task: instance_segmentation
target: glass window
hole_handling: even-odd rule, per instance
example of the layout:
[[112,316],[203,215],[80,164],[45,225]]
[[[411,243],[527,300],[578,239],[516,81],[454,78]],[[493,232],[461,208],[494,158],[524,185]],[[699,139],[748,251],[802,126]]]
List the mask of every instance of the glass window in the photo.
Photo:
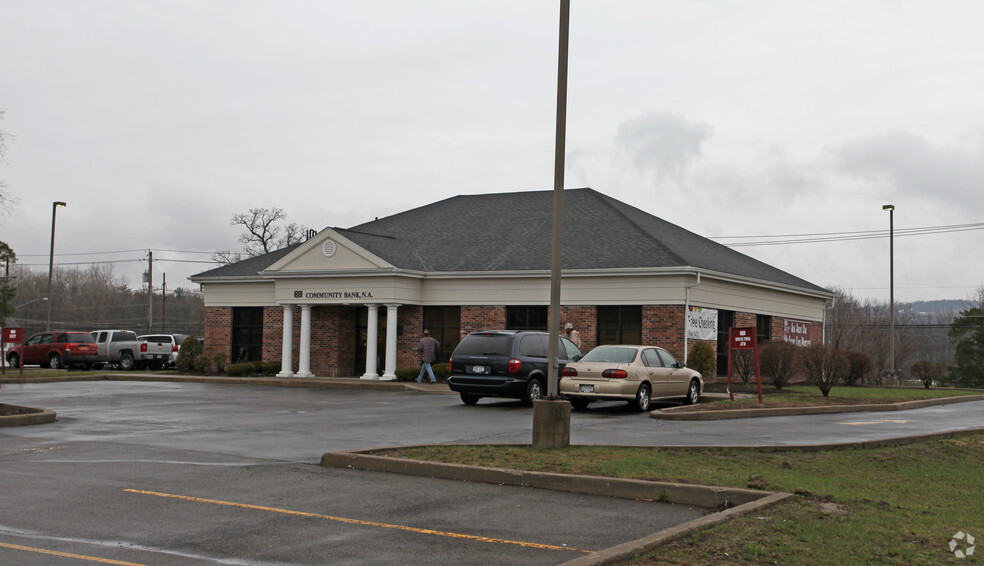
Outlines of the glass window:
[[597,310],[599,344],[642,344],[642,306],[603,306]]
[[677,364],[677,360],[667,351],[659,348],[658,352],[663,362],[663,367],[674,368]]
[[561,356],[566,350],[566,359],[571,360],[577,360],[582,356],[582,352],[568,339],[561,337],[561,343],[563,347],[560,351]]
[[546,358],[548,354],[546,340],[540,335],[533,334],[522,336],[519,353],[523,357],[529,357]]
[[423,328],[428,330],[431,336],[437,340],[440,345],[437,351],[438,363],[446,362],[460,341],[460,307],[454,306],[424,306],[423,311]]
[[648,348],[643,351],[642,355],[642,359],[645,366],[650,367],[662,367],[662,362],[659,357],[655,349]]
[[718,310],[718,329],[717,352],[717,375],[723,376],[727,374],[728,366],[729,332],[731,328],[734,327],[735,315],[735,311],[722,310]]
[[232,334],[232,363],[239,363],[262,360],[263,311],[263,307],[233,307]]
[[525,330],[548,331],[548,306],[506,306],[506,318],[507,324],[506,329],[513,330]]
[[760,346],[771,339],[771,334],[772,316],[766,315],[757,315],[756,319],[757,335],[757,341]]

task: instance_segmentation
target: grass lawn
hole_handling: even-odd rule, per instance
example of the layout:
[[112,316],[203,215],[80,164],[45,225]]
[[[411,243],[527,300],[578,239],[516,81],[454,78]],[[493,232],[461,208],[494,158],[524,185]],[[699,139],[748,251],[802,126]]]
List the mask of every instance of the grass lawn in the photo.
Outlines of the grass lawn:
[[[744,395],[733,402],[727,399],[710,401],[703,400],[695,406],[674,408],[675,411],[696,411],[756,408],[770,408],[800,406],[844,405],[890,403],[928,399],[984,394],[981,390],[942,388],[895,388],[835,386],[830,392],[828,397],[823,397],[816,386],[807,385],[785,386],[780,392],[763,383],[763,404],[759,406],[756,386],[747,384],[733,384],[734,391]],[[708,387],[724,391],[721,383]]]
[[[390,456],[492,467],[704,484],[796,493],[795,499],[682,538],[625,564],[660,565],[778,564],[799,565],[895,564],[984,564],[984,552],[960,559],[948,548],[952,537],[960,531],[984,541],[984,432],[876,449],[847,448],[825,451],[732,449],[726,448],[686,449],[667,448],[574,446],[561,450],[541,450],[520,446],[437,446],[387,451]],[[887,399],[897,401],[923,398],[940,390],[851,388],[841,387],[831,392],[870,402]],[[788,392],[795,397],[821,397],[817,388],[804,387],[802,392]],[[956,550],[967,548],[963,540]]]

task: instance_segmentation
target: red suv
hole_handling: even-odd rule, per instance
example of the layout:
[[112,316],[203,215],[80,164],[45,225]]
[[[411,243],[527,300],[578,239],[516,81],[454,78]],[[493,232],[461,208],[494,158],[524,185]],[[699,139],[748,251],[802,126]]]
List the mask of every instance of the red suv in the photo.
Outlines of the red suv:
[[97,358],[97,346],[92,336],[84,332],[47,331],[34,334],[22,345],[18,345],[7,353],[7,361],[11,367],[19,367],[23,364],[36,364],[55,369],[70,367],[80,367],[84,369],[90,369]]

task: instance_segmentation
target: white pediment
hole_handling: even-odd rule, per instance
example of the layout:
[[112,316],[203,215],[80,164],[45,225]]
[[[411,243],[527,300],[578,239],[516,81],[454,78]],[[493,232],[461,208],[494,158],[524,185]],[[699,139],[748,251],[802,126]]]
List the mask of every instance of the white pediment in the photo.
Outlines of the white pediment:
[[393,269],[394,266],[340,235],[330,228],[326,228],[296,249],[267,268],[263,273],[267,275],[282,273],[298,274],[383,269]]

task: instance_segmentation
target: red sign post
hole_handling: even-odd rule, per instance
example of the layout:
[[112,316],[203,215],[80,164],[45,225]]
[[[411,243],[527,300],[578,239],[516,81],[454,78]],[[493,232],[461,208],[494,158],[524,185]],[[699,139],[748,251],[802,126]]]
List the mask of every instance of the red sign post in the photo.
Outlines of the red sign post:
[[[0,350],[2,350],[2,357],[0,357],[0,372],[5,375],[6,365],[6,344],[23,344],[24,340],[24,328],[13,327],[15,328],[3,328],[0,334]],[[23,363],[21,359],[20,368],[20,372],[23,376]]]
[[759,404],[763,403],[761,377],[757,339],[757,329],[753,327],[749,328],[731,328],[729,331],[729,341],[728,362],[727,385],[730,398],[734,402],[734,396],[731,385],[732,367],[732,359],[733,351],[738,350],[752,350],[754,358],[759,400]]

